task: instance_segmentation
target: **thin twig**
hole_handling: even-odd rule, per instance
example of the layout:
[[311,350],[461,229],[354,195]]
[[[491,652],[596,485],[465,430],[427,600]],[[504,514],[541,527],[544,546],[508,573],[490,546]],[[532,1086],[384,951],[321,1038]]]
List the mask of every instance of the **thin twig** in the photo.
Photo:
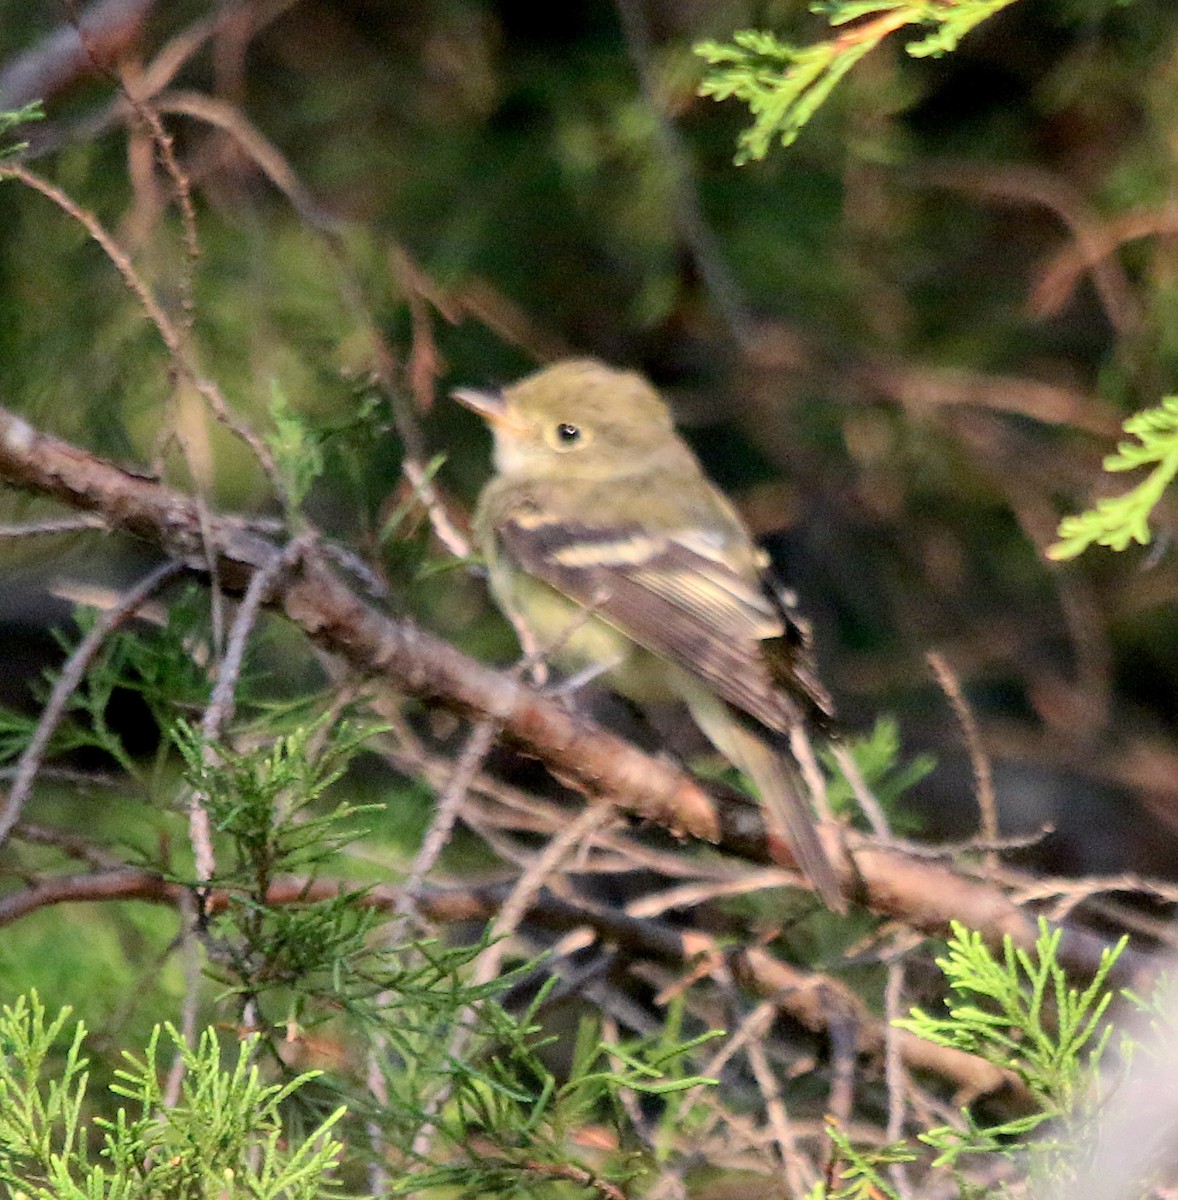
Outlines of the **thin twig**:
[[493,743],[497,726],[492,719],[483,719],[474,725],[462,750],[454,764],[453,772],[445,789],[438,797],[434,817],[403,885],[403,897],[398,906],[398,917],[407,916],[413,909],[413,898],[448,843],[463,803],[473,780],[480,770]]
[[62,534],[76,532],[81,530],[106,528],[106,522],[101,516],[89,514],[20,524],[0,524],[0,539],[7,539]]
[[235,694],[244,660],[248,639],[256,624],[262,607],[270,598],[269,594],[277,579],[306,553],[312,535],[299,535],[282,552],[253,575],[233,621],[224,654],[218,666],[217,681],[202,717],[201,732],[207,742],[215,741],[228,721],[232,719],[235,703]]
[[137,585],[126,593],[117,605],[97,616],[94,624],[64,664],[29,742],[17,763],[16,774],[0,819],[0,847],[4,844],[16,823],[27,800],[48,745],[64,714],[69,699],[80,684],[93,658],[109,635],[166,582],[184,569],[182,564],[168,561],[155,568]]
[[543,1180],[555,1180],[563,1182],[571,1182],[577,1189],[594,1191],[603,1200],[627,1200],[627,1194],[618,1186],[594,1174],[585,1168],[575,1163],[553,1163],[537,1160],[524,1162],[525,1169]]
[[[392,352],[370,317],[368,321],[377,355],[377,372],[390,405],[397,432],[402,444],[402,470],[425,509],[435,536],[456,558],[465,559],[472,555],[470,543],[453,522],[426,468],[426,447],[416,415],[406,400],[394,377]],[[410,311],[412,335],[408,376],[418,408],[426,412],[432,404],[434,383],[438,367],[426,303],[434,297],[419,285],[422,273],[402,248],[389,254],[390,268],[406,294]]]
[[[199,1009],[199,994],[203,973],[198,941],[192,934],[199,916],[196,895],[189,889],[184,889],[179,900],[181,919],[179,939],[184,979],[184,994],[181,1017],[181,1030],[185,1043],[190,1046],[195,1044],[197,1018]],[[173,1059],[162,1093],[162,1100],[166,1109],[171,1110],[178,1102],[185,1071],[184,1057],[178,1050]]]
[[791,1195],[800,1197],[809,1193],[817,1174],[811,1162],[799,1150],[777,1079],[770,1066],[762,1039],[751,1039],[743,1048],[759,1089],[782,1161]]
[[[936,186],[988,196],[1001,202],[1038,205],[1054,213],[1067,228],[1083,269],[1090,272],[1094,287],[1110,322],[1121,336],[1130,336],[1141,326],[1142,313],[1126,272],[1109,254],[1110,243],[1106,231],[1089,210],[1083,199],[1065,179],[1044,170],[1024,167],[973,166],[960,162],[930,164],[907,174],[907,179],[919,186]],[[1044,298],[1042,280],[1035,290],[1035,303],[1042,312],[1051,310]],[[1062,308],[1062,300],[1056,299],[1055,304]]]
[[774,1001],[763,1001],[752,1009],[729,1036],[723,1039],[719,1049],[700,1069],[700,1076],[718,1079],[730,1060],[751,1041],[763,1039],[779,1010]]
[[474,971],[474,980],[478,985],[489,982],[498,975],[508,938],[516,929],[550,877],[570,854],[607,822],[615,819],[615,813],[607,806],[589,806],[561,833],[549,841],[520,877],[502,906],[488,935],[489,944],[480,956]]
[[[489,718],[475,724],[452,767],[449,780],[438,796],[433,819],[415,856],[396,903],[392,920],[384,932],[385,944],[393,945],[402,940],[409,917],[415,912],[417,897],[427,877],[450,840],[460,812],[474,780],[480,772],[495,739],[496,723]],[[367,1053],[367,1073],[369,1088],[378,1099],[385,1093],[385,1085],[381,1065],[387,1054],[387,1038],[378,1032]],[[367,1132],[376,1157],[368,1177],[374,1193],[378,1195],[385,1180],[385,1171],[382,1161],[384,1135],[376,1123],[368,1123]],[[461,1037],[466,1021],[466,1013],[458,1018],[456,1038]],[[432,1124],[427,1121],[417,1139],[432,1135]],[[433,1106],[428,1114],[438,1111]]]
[[1147,237],[1169,237],[1178,227],[1178,208],[1171,202],[1162,207],[1131,210],[1089,229],[1087,238],[1075,237],[1061,248],[1041,271],[1030,302],[1031,311],[1038,316],[1054,316],[1062,310],[1074,292],[1081,276],[1088,271],[1098,281],[1107,269],[1102,265],[1106,259],[1128,289],[1128,281],[1120,265],[1113,257],[1128,242]]
[[[201,719],[201,733],[204,744],[203,754],[206,762],[214,762],[216,755],[214,745],[234,713],[236,690],[244,660],[247,642],[270,591],[278,577],[305,553],[310,535],[302,535],[252,576],[232,625],[225,651],[218,666],[217,681]],[[193,788],[189,798],[189,834],[194,854],[195,877],[200,885],[207,884],[213,877],[216,867],[210,821],[199,791]]]
[[671,910],[682,911],[728,897],[764,892],[776,888],[797,888],[799,884],[799,873],[778,868],[751,868],[735,877],[697,879],[685,884],[661,889],[627,902],[624,909],[628,915],[636,918],[661,916]]
[[48,198],[83,227],[100,246],[137,300],[151,323],[156,329],[177,369],[208,403],[215,416],[249,448],[266,475],[276,496],[285,504],[285,490],[276,464],[265,442],[234,414],[217,385],[203,375],[189,354],[181,332],[164,311],[126,253],[92,213],[82,208],[60,189],[18,164],[7,163],[0,167],[0,177],[12,177]]
[[855,1014],[835,1006],[832,1010],[829,1026],[829,1035],[831,1050],[831,1079],[826,1110],[842,1124],[850,1120],[854,1106],[857,1042],[858,1028]]
[[[498,975],[509,938],[535,901],[546,881],[569,853],[614,814],[602,808],[589,807],[562,833],[550,841],[519,878],[504,901],[487,936],[488,944],[475,963],[472,979],[474,986],[486,985]],[[413,1150],[420,1157],[427,1155],[437,1128],[432,1119],[449,1098],[450,1086],[447,1081],[424,1107],[427,1119],[414,1139]],[[470,1006],[458,1017],[447,1053],[448,1058],[460,1058],[467,1054],[477,1018],[477,1006]]]
[[358,581],[366,593],[376,599],[386,599],[389,592],[387,583],[352,550],[337,543],[325,539],[319,541],[318,551],[327,560],[334,563]]
[[[884,1059],[885,1082],[888,1100],[888,1115],[885,1138],[890,1144],[899,1141],[903,1136],[907,1102],[908,1079],[902,1056],[896,1021],[903,1015],[901,1010],[905,975],[903,961],[896,959],[888,964],[885,990]],[[911,1182],[904,1164],[895,1162],[888,1170],[893,1184],[903,1200],[910,1200],[912,1193]]]
[[1000,852],[1025,849],[1035,846],[1055,832],[1055,825],[1045,824],[1033,832],[1023,835],[1011,835],[989,840],[978,836],[963,840],[939,842],[931,844],[918,843],[891,835],[888,844],[889,849],[895,849],[912,858],[927,861],[943,861],[956,862],[964,855],[995,851]]
[[[73,833],[32,822],[23,819],[13,828],[12,839],[31,844],[52,847],[67,857],[88,863],[92,868],[109,870],[120,868],[122,860],[106,848]],[[38,776],[43,779],[50,773],[43,767]]]
[[200,254],[196,215],[192,198],[190,181],[181,168],[175,154],[174,141],[164,128],[158,115],[145,100],[138,99],[127,86],[126,79],[109,68],[94,45],[90,33],[84,27],[74,0],[61,0],[81,45],[97,72],[105,76],[120,92],[131,109],[148,130],[159,159],[172,183],[180,214],[187,260],[186,269],[180,272],[176,282],[181,298],[181,328],[185,336],[190,335],[195,315],[195,302],[193,292],[193,276]]
[[886,816],[878,801],[867,784],[851,752],[845,745],[836,742],[832,744],[831,751],[855,798],[876,836],[886,843],[892,839]]
[[[950,702],[967,746],[975,782],[975,794],[979,808],[981,837],[993,843],[998,839],[998,819],[990,760],[984,749],[978,724],[966,700],[959,681],[943,656],[934,651],[929,651],[926,657],[945,696]],[[987,871],[997,871],[999,863],[997,851],[986,851],[985,860]]]

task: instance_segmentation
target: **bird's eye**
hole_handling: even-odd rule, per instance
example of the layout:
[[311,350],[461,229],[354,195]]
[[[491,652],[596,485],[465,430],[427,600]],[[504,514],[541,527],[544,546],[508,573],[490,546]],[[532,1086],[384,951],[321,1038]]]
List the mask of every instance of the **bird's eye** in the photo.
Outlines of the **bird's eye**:
[[592,435],[591,430],[587,429],[580,425],[567,422],[562,422],[557,424],[547,425],[544,430],[544,438],[548,445],[557,452],[563,452],[581,449],[590,442]]

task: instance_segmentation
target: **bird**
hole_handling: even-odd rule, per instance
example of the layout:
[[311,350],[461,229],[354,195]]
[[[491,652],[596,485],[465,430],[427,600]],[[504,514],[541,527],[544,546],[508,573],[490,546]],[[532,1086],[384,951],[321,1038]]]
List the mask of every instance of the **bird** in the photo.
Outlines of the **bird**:
[[481,492],[472,523],[473,540],[486,565],[491,595],[514,626],[562,670],[601,669],[605,684],[639,705],[681,699],[696,724],[721,755],[750,778],[764,810],[767,829],[785,839],[800,870],[828,908],[847,911],[839,876],[823,846],[789,742],[796,730],[830,730],[834,706],[817,676],[808,631],[732,503],[711,480],[674,425],[669,406],[645,376],[591,359],[567,359],[547,366],[500,390],[456,388],[451,397],[484,419],[493,434],[494,473]]

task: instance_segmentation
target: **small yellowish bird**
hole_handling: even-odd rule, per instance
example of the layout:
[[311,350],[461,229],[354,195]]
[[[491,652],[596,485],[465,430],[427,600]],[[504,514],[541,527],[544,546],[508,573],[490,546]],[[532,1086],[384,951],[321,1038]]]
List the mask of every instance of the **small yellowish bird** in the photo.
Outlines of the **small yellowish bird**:
[[785,838],[801,870],[829,907],[846,910],[840,882],[820,840],[789,746],[790,733],[800,727],[822,728],[832,712],[829,698],[814,674],[807,635],[734,507],[711,482],[675,428],[667,405],[644,377],[591,360],[569,360],[544,368],[498,393],[459,388],[452,397],[485,419],[493,432],[496,473],[481,494],[474,522],[476,542],[487,564],[491,589],[500,609],[564,670],[607,665],[606,683],[638,703],[680,698],[716,749],[753,780],[771,831]]

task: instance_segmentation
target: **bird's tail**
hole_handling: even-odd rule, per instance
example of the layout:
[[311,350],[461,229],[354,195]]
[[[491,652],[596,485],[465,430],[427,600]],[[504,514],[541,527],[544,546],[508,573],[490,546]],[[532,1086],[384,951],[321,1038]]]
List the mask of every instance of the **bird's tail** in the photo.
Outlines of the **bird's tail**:
[[847,905],[838,876],[818,835],[815,818],[808,801],[808,790],[789,752],[787,739],[749,728],[717,698],[708,696],[689,701],[691,712],[697,724],[719,751],[750,778],[758,791],[769,831],[783,838],[793,854],[796,864],[828,907],[840,913],[845,912]]

